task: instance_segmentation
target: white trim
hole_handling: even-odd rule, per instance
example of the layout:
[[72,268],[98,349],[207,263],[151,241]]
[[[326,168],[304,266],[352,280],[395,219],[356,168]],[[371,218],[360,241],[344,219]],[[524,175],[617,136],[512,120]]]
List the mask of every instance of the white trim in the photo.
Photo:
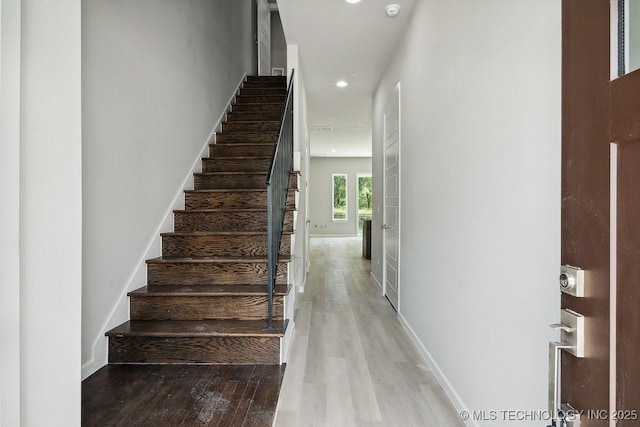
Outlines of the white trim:
[[[465,411],[470,414],[468,407],[464,403],[447,378],[440,368],[404,317],[399,313],[397,317],[401,324],[404,330],[412,341],[416,348],[431,370],[452,404],[458,413]],[[464,421],[465,425],[475,427],[479,427],[479,424],[470,417],[470,419]]]
[[285,364],[288,362],[290,355],[292,346],[293,338],[295,334],[295,322],[293,319],[289,319],[285,333],[280,340],[280,364]]
[[378,288],[379,288],[381,295],[385,296],[384,295],[383,287],[375,276],[373,272],[374,271],[370,271],[370,275],[372,279]]
[[[609,391],[609,413],[614,415],[617,407],[617,198],[618,182],[617,178],[618,170],[618,144],[611,144],[610,147],[610,321],[610,343],[609,347],[610,355],[610,368],[609,376],[610,380]],[[616,422],[615,417],[611,417],[609,423],[610,427],[616,427]]]
[[[105,332],[121,323],[121,319],[114,319],[119,307],[126,303],[128,313],[127,293],[143,285],[136,278],[144,277],[146,283],[146,260],[154,257],[152,252],[154,248],[161,247],[161,232],[172,229],[173,223],[173,211],[182,207],[184,200],[184,191],[193,187],[193,175],[199,168],[202,157],[208,157],[208,149],[210,144],[215,143],[215,133],[225,119],[229,106],[233,101],[246,77],[245,72],[228,101],[227,106],[218,119],[203,147],[199,152],[171,202],[159,224],[154,231],[150,240],[123,288],[117,301],[113,306],[106,321],[102,326],[100,335],[93,341],[91,352],[91,359],[82,365],[82,379],[85,379],[103,366],[107,357],[107,350]],[[95,357],[100,351],[104,356],[100,358]]]

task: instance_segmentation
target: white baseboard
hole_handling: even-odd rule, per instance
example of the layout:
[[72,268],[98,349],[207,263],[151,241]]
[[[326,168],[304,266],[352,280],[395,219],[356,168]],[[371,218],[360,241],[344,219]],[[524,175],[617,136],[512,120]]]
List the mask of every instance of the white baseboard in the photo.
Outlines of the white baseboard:
[[[451,402],[458,413],[465,411],[469,413],[467,407],[462,400],[440,368],[416,334],[404,317],[398,312],[398,319],[406,332],[431,370]],[[470,419],[464,421],[466,426],[473,427],[479,427],[479,424],[474,420]]]
[[370,275],[372,279],[375,283],[379,289],[382,296],[383,294],[384,296],[384,291],[382,286],[378,280],[375,276],[371,270]]
[[123,288],[117,301],[112,308],[107,319],[103,325],[100,335],[93,340],[91,354],[91,359],[83,364],[81,368],[82,381],[95,372],[107,363],[107,340],[103,333],[127,320],[116,315],[122,312],[121,305],[125,302],[128,319],[128,300],[127,293],[138,287],[143,286],[142,282],[146,282],[146,259],[158,257],[161,246],[161,232],[173,230],[173,210],[184,208],[184,191],[193,187],[193,173],[199,170],[201,159],[208,156],[208,145],[214,142],[216,132],[225,118],[229,106],[234,99],[246,76],[245,72],[227,103],[227,106],[218,119],[203,147],[198,153],[190,169],[183,180],[172,201],[146,247],[144,252],[138,261],[134,270]]

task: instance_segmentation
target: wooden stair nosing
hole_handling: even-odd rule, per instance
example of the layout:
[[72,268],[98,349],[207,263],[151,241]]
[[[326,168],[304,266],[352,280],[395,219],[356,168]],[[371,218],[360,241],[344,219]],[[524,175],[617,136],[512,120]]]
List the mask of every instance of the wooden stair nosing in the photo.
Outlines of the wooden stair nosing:
[[269,160],[273,157],[269,156],[217,156],[215,157],[204,157],[200,159],[203,160],[214,161],[221,160],[221,161],[228,160]]
[[[145,260],[147,264],[184,263],[211,263],[215,264],[222,263],[265,263],[268,261],[266,257],[262,256],[254,256],[234,257],[230,256],[206,257],[161,257],[163,256]],[[281,256],[278,263],[288,263],[293,261],[294,256],[292,255],[288,257]]]
[[[267,207],[263,208],[217,208],[213,209],[199,208],[193,209],[173,210],[173,213],[186,214],[212,213],[222,213],[251,212],[265,212],[267,209]],[[297,211],[297,208],[288,207],[284,210],[287,212],[293,212]]]
[[189,337],[282,337],[288,324],[288,320],[273,321],[281,330],[265,330],[266,320],[136,320],[129,320],[106,332],[105,335],[111,337],[178,337],[182,338]]
[[[202,297],[231,296],[262,296],[267,295],[267,285],[245,284],[247,285],[147,285],[127,293],[127,296],[147,298],[160,297]],[[292,284],[276,284],[274,288],[274,296],[286,296],[291,291]]]
[[264,146],[272,147],[276,144],[272,142],[237,142],[235,143],[210,143],[208,147],[221,147],[225,148],[232,147],[266,147]]
[[[160,233],[161,236],[184,237],[217,236],[243,236],[266,235],[269,233],[266,231],[244,231],[240,230],[238,231],[206,231],[184,232],[166,232]],[[292,235],[296,233],[293,231],[286,231],[286,230],[281,233],[284,235]]]
[[[222,188],[204,189],[200,189],[184,190],[185,193],[216,193],[239,192],[267,192],[266,186],[265,188]],[[219,173],[217,172],[211,172],[207,173],[201,173],[198,175],[218,175],[223,174],[227,175],[230,173],[226,172]],[[265,173],[258,172],[256,173],[250,173],[248,174],[263,175],[268,175]],[[298,189],[290,187],[288,190],[289,192],[294,191],[298,191]],[[239,174],[245,175],[247,173],[241,172]]]

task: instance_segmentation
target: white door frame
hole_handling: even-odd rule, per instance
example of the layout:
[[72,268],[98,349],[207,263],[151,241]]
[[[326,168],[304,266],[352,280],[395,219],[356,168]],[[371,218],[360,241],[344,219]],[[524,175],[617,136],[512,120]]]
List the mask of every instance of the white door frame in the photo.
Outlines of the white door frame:
[[[386,119],[389,102],[395,98],[397,92],[398,128],[398,222],[398,229],[397,270],[398,274],[397,281],[398,300],[396,310],[400,314],[401,301],[400,294],[401,239],[401,151],[401,84],[399,81],[393,89],[391,100],[387,102],[383,116],[382,167],[383,174],[382,181],[382,223],[384,227],[386,223],[386,155],[385,151],[387,130],[386,127]],[[382,231],[382,294],[387,297],[386,274],[387,276],[386,249],[386,231],[383,227]]]

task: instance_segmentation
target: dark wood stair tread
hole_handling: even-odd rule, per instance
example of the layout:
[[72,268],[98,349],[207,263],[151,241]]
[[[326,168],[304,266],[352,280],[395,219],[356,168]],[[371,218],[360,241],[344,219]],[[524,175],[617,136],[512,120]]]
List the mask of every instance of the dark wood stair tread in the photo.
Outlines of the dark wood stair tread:
[[[266,178],[268,171],[258,172],[252,172],[232,171],[213,171],[215,172],[210,172],[194,173],[194,175],[264,175]],[[187,190],[185,191],[189,191],[191,190]]]
[[[185,236],[189,237],[194,236],[238,236],[242,235],[246,236],[259,235],[266,235],[269,233],[266,231],[196,231],[192,232],[168,232],[160,233],[161,236]],[[291,235],[296,233],[292,231],[287,231],[285,230],[281,233],[284,235]]]
[[[221,263],[263,263],[267,262],[267,258],[264,256],[253,256],[235,257],[227,256],[205,257],[168,257],[164,256],[146,260],[146,264],[185,263],[210,263],[214,264]],[[278,263],[284,263],[291,262],[294,257],[292,256],[284,257],[286,256],[281,256]]]
[[[167,285],[144,286],[128,293],[128,296],[145,297],[164,297],[169,296],[173,297],[178,296],[192,297],[197,296],[244,296],[267,295],[267,285],[246,284],[246,285]],[[274,288],[274,295],[281,296],[286,296],[291,288],[291,285],[281,284],[277,284]]]
[[[263,208],[228,208],[206,209],[202,209],[198,208],[196,209],[174,210],[174,213],[186,214],[207,213],[222,213],[253,212],[265,212],[267,209],[267,207]],[[298,210],[287,206],[286,211],[296,211]]]
[[274,320],[274,325],[280,330],[265,330],[267,320],[134,320],[130,320],[106,332],[105,336],[160,337],[239,337],[245,336],[262,337],[283,337],[288,321]]
[[[251,124],[262,124],[266,123],[279,124],[282,122],[279,120],[248,120],[244,121],[241,121],[223,122],[223,127],[225,122],[226,123],[232,123]],[[266,133],[273,133],[273,131],[266,131]],[[254,131],[253,131],[252,133],[259,133]]]
[[273,142],[241,142],[229,143],[220,142],[216,143],[212,143],[208,145],[211,147],[222,146],[229,147],[227,146],[242,147],[246,147],[265,146],[269,146],[273,147],[275,143]]
[[[185,193],[216,193],[239,192],[267,192],[266,186],[265,188],[230,188],[232,189],[226,188],[221,188],[207,189],[189,190],[185,190]],[[208,175],[214,175],[217,173],[205,173]],[[264,175],[266,176],[266,172]]]
[[[259,188],[210,188],[191,190],[186,190],[183,192],[188,193],[202,194],[211,193],[218,193],[222,194],[227,193],[232,193],[245,192],[249,193],[254,192],[267,192],[266,181],[265,182],[265,187]],[[298,191],[298,189],[290,187],[287,191]]]
[[231,160],[235,159],[240,160],[268,160],[272,158],[271,156],[217,156],[213,157],[206,157],[202,159],[218,161],[219,160]]

